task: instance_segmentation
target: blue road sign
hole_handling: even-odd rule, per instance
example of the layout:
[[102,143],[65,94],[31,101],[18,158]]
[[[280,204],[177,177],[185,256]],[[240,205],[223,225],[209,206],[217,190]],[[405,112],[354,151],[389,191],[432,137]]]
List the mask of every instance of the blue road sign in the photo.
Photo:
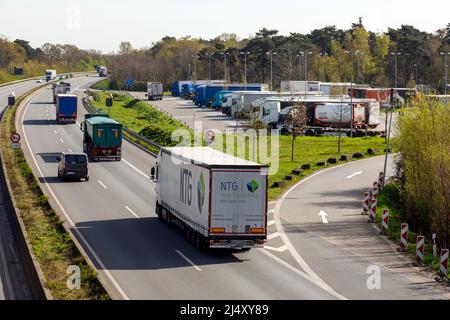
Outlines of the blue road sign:
[[126,81],[126,85],[131,86],[134,84],[134,80],[130,78],[131,79],[127,79]]

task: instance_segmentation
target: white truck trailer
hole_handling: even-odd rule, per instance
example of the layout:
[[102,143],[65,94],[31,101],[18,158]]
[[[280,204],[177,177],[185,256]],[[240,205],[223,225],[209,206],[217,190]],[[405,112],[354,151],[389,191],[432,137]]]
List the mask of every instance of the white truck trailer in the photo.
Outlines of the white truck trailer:
[[163,84],[159,82],[148,82],[147,85],[147,94],[148,100],[162,100],[163,98]]
[[156,165],[151,171],[151,178],[156,184],[156,213],[161,220],[165,220],[169,226],[178,225],[184,230],[187,238],[198,249],[213,248],[248,250],[257,247],[262,247],[267,237],[267,203],[268,167],[260,164],[240,159],[215,150],[208,147],[175,147],[173,148],[163,148],[158,156]]

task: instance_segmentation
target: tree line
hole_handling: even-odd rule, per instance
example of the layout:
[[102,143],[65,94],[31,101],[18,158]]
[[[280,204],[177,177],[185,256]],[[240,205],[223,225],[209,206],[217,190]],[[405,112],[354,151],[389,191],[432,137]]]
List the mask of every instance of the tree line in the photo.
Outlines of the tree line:
[[[80,49],[74,45],[68,44],[56,44],[46,43],[39,48],[35,48],[31,47],[28,41],[19,39],[12,41],[0,36],[0,83],[2,83],[30,77],[43,76],[46,69],[56,69],[58,73],[64,73],[78,71],[94,70],[94,65],[102,64],[106,63],[103,55],[100,51]],[[24,74],[17,76],[14,75],[14,68],[23,68]]]
[[[353,82],[381,87],[394,87],[395,63],[398,70],[397,82],[399,87],[413,87],[420,84],[430,86],[434,90],[442,92],[444,83],[444,60],[440,52],[450,52],[450,25],[433,33],[427,33],[409,25],[404,25],[397,29],[391,28],[385,33],[375,33],[366,29],[362,23],[355,23],[347,30],[342,30],[332,26],[314,30],[308,34],[292,33],[286,36],[282,35],[276,30],[262,29],[250,38],[240,39],[234,34],[225,33],[211,40],[192,38],[188,36],[183,38],[166,37],[146,48],[136,49],[128,42],[121,42],[118,54],[107,56],[113,82],[120,86],[125,78],[132,78],[138,81],[161,81],[167,85],[177,80],[206,79],[226,79],[230,82],[245,82],[245,65],[247,66],[247,82],[270,83],[270,67],[272,58],[274,88],[278,88],[281,80],[316,80],[331,82]],[[395,59],[393,53],[399,53]]]

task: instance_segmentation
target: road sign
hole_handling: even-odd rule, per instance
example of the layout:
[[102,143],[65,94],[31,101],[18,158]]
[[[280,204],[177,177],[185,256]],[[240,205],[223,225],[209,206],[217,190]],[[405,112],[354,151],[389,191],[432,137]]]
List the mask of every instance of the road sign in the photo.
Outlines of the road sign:
[[21,139],[21,136],[17,133],[13,133],[10,137],[11,142],[14,143],[19,143]]
[[133,86],[134,82],[134,80],[130,78],[131,79],[127,79],[126,81],[126,85],[129,86]]
[[21,147],[21,143],[11,143],[10,146],[11,149],[20,149]]
[[215,138],[215,134],[213,130],[212,129],[205,131],[205,144],[208,145],[212,144],[213,143]]

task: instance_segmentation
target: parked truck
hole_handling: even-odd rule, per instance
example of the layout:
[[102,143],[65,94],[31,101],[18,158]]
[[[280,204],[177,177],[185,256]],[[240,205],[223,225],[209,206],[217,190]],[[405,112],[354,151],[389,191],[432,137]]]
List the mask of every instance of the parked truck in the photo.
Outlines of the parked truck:
[[104,114],[86,114],[84,122],[80,125],[83,132],[83,150],[89,157],[91,161],[121,161],[122,141],[122,124],[121,124],[114,120],[109,118],[109,116]]
[[57,95],[56,114],[56,119],[58,123],[63,124],[72,124],[76,123],[77,117],[77,109],[78,99],[76,95],[59,94]]
[[214,248],[248,250],[258,247],[262,247],[267,237],[267,203],[268,167],[260,164],[243,160],[207,147],[177,147],[162,149],[157,158],[156,166],[151,171],[151,178],[156,184],[156,213],[161,220],[165,220],[169,226],[178,225],[183,229],[188,240],[198,248]]
[[148,82],[147,85],[147,94],[148,100],[162,100],[163,98],[163,84],[160,82]]
[[52,80],[56,80],[57,76],[57,74],[56,70],[54,70],[48,69],[50,70],[46,70],[45,75],[46,81],[48,82]]

